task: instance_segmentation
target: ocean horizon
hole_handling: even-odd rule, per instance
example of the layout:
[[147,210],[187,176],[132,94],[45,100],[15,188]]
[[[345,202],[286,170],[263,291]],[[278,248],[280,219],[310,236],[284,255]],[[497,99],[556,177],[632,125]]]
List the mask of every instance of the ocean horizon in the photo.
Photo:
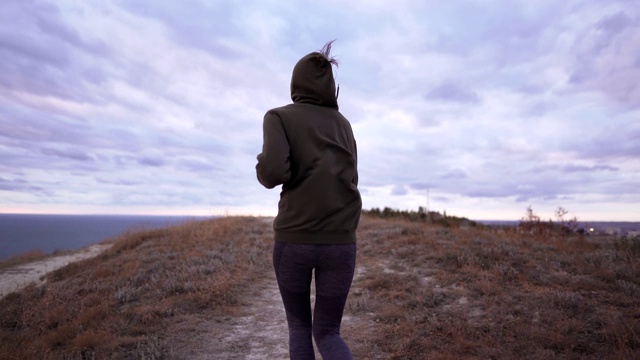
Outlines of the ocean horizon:
[[191,220],[205,220],[214,216],[166,216],[144,215],[69,215],[47,214],[0,214],[0,261],[22,253],[37,250],[49,254],[57,251],[76,250],[117,236],[131,230],[147,230],[176,225]]
[[[0,261],[16,255],[35,250],[48,254],[58,251],[76,250],[115,237],[128,231],[147,230],[176,225],[187,221],[208,219],[216,216],[168,216],[146,215],[69,215],[47,214],[0,214]],[[621,235],[640,230],[640,222],[626,222],[586,221],[577,224],[585,229],[594,228],[600,232]],[[515,226],[520,222],[513,220],[481,220],[477,223],[496,226]]]

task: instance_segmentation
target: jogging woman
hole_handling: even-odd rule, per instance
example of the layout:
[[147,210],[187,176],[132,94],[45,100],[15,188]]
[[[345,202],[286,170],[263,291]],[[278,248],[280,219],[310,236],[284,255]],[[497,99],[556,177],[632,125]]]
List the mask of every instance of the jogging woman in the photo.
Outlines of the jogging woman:
[[[310,53],[299,60],[293,70],[291,85],[292,104],[269,110],[264,117],[262,153],[258,155],[256,169],[259,182],[269,189],[282,185],[277,215],[273,223],[275,238],[273,261],[276,276],[286,314],[289,331],[290,359],[314,359],[313,337],[323,359],[352,359],[351,351],[340,335],[340,327],[344,308],[353,277],[356,257],[356,233],[362,206],[358,188],[357,155],[356,142],[349,122],[338,110],[336,88],[332,68],[338,62],[330,55],[332,42],[328,42],[320,51]],[[316,293],[313,316],[310,301],[312,276],[315,276]]]

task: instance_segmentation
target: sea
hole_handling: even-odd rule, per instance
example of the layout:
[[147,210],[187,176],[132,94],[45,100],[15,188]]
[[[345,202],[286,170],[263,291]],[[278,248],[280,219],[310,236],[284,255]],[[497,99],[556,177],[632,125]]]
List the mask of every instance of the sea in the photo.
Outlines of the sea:
[[76,250],[117,236],[129,230],[149,230],[174,225],[193,220],[204,220],[211,217],[183,216],[144,216],[122,215],[46,215],[24,214],[0,214],[0,261],[19,254],[35,250],[41,251],[47,254],[64,250]]

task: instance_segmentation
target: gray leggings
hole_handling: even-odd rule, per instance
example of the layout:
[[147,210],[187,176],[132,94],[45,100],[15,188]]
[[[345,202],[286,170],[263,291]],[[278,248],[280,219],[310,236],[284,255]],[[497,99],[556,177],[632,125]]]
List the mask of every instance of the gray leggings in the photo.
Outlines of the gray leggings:
[[[352,359],[351,351],[340,335],[340,327],[344,308],[353,277],[356,257],[356,244],[332,245],[312,245],[275,242],[273,253],[273,262],[278,284],[285,309],[289,332],[289,344],[290,358],[294,360],[315,360],[312,342],[312,335],[324,360]],[[310,299],[310,288],[313,270],[315,270],[316,298],[312,318]]]

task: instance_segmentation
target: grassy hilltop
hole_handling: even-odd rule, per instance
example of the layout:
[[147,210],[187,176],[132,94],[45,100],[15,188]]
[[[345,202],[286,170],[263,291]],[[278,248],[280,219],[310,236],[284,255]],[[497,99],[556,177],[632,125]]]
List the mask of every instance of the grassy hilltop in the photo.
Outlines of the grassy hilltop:
[[[484,227],[460,220],[436,224],[412,216],[393,216],[371,213],[362,217],[359,233],[357,272],[346,308],[343,332],[357,359],[630,359],[640,356],[640,239],[586,238],[551,226],[502,229]],[[46,285],[31,286],[0,300],[0,359],[154,359],[171,358],[175,339],[196,332],[199,319],[232,319],[248,301],[261,304],[248,296],[253,284],[272,277],[271,258],[272,232],[270,223],[261,218],[231,217],[189,223],[164,229],[125,234],[115,240],[112,248],[95,258],[75,263],[47,275]]]

